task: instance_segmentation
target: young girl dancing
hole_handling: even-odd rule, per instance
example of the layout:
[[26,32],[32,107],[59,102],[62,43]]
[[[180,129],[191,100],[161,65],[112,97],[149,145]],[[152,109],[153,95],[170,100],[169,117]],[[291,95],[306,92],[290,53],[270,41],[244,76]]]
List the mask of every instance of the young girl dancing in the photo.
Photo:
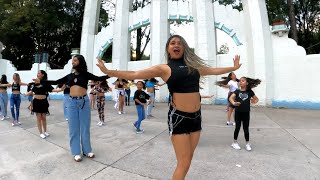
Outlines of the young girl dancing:
[[238,143],[237,141],[238,135],[241,127],[241,123],[242,121],[243,125],[244,134],[246,142],[246,149],[247,151],[251,151],[251,146],[249,142],[249,132],[250,110],[250,101],[252,104],[256,104],[259,100],[258,98],[252,90],[252,88],[256,87],[261,81],[258,79],[253,79],[246,77],[241,77],[240,79],[239,86],[240,84],[240,89],[236,90],[230,97],[229,99],[233,106],[235,106],[235,119],[236,125],[234,133],[234,141],[231,146],[235,149],[240,150],[241,148]]
[[139,134],[143,133],[145,131],[140,128],[140,127],[142,120],[146,119],[145,118],[145,107],[148,99],[151,100],[147,103],[149,104],[153,101],[152,100],[150,96],[143,90],[146,89],[146,86],[144,82],[142,81],[138,81],[136,85],[137,86],[137,90],[135,91],[134,98],[135,103],[138,115],[138,119],[134,124],[135,129],[136,127],[136,133]]

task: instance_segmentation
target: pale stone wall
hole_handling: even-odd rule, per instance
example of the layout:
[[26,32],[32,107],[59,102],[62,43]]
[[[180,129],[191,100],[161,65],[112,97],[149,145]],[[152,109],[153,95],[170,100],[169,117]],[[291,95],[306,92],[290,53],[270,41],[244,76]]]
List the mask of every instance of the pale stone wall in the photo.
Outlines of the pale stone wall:
[[[175,20],[194,21],[195,31],[195,50],[198,55],[206,60],[213,67],[225,67],[233,65],[233,56],[238,53],[241,57],[242,68],[235,72],[238,78],[245,76],[262,79],[262,84],[253,90],[260,99],[259,105],[278,107],[320,109],[320,97],[317,92],[320,87],[317,74],[320,64],[320,55],[307,55],[304,49],[296,44],[294,40],[288,38],[287,34],[281,37],[271,33],[267,18],[265,0],[243,0],[244,10],[240,12],[229,6],[223,6],[206,0],[196,3],[178,2],[170,0],[154,0],[152,4],[133,12],[129,12],[127,1],[123,0],[118,1],[116,21],[105,27],[99,33],[95,33],[95,25],[93,21],[96,12],[88,12],[95,10],[100,1],[94,0],[94,3],[87,6],[84,24],[85,29],[82,44],[89,43],[81,47],[81,54],[85,54],[90,70],[96,75],[104,75],[96,66],[96,57],[101,55],[114,42],[113,63],[105,64],[109,68],[116,69],[141,70],[157,64],[164,63],[164,45],[167,40],[169,31],[168,20]],[[152,25],[151,60],[132,62],[128,62],[128,47],[130,31],[148,24]],[[51,70],[47,64],[33,64],[31,71],[17,71],[8,60],[0,59],[0,73],[7,75],[10,82],[14,72],[18,72],[24,82],[28,82],[35,77],[38,70],[42,69],[48,72],[49,79],[57,79],[71,72],[71,61],[61,70]],[[206,100],[202,102],[206,103],[225,104],[228,90],[214,85],[215,81],[219,80],[221,76],[212,76],[205,81],[201,91],[202,95],[215,95],[214,101]],[[215,28],[222,30],[232,38],[237,46],[236,50],[224,55],[216,55]],[[165,102],[169,93],[165,84],[156,94],[157,101]],[[115,97],[115,92],[106,94],[109,100]],[[111,78],[107,81],[111,87],[116,78]],[[133,86],[132,93],[137,89]]]

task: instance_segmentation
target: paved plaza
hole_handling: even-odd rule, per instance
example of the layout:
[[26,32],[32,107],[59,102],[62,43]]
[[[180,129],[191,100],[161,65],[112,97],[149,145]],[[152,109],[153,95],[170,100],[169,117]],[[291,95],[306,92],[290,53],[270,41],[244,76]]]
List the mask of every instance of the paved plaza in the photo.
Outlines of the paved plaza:
[[[0,180],[19,179],[87,179],[91,180],[102,179],[112,180],[117,179],[121,180],[170,179],[176,164],[175,154],[168,134],[167,123],[167,116],[168,106],[164,103],[156,103],[153,113],[155,118],[147,119],[142,122],[142,128],[146,130],[144,134],[136,134],[132,124],[137,118],[135,106],[125,107],[126,114],[118,115],[111,101],[107,102],[105,110],[106,114],[106,126],[100,127],[96,126],[98,119],[98,114],[96,110],[92,111],[91,139],[93,150],[97,157],[93,159],[84,158],[80,163],[75,162],[70,154],[67,122],[63,118],[62,101],[52,99],[50,109],[51,114],[48,118],[48,131],[51,135],[46,139],[40,139],[36,124],[36,118],[27,109],[27,102],[23,101],[21,105],[20,119],[22,126],[12,128],[9,120],[0,121]],[[256,107],[252,108],[250,130],[252,151],[248,152],[243,148],[245,143],[242,128],[239,135],[241,150],[235,150],[230,147],[233,137],[233,127],[225,126],[226,118],[225,106],[209,105],[202,105],[203,129],[199,145],[196,150],[192,164],[186,179],[191,180],[219,180],[223,179],[230,180],[270,179],[289,180],[320,180],[320,111],[309,110],[279,109]]]

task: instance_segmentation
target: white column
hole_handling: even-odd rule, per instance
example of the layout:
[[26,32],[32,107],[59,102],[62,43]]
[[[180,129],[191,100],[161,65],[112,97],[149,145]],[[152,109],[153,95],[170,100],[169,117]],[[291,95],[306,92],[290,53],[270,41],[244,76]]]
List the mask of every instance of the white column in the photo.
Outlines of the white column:
[[246,36],[248,44],[247,46],[248,62],[249,65],[248,70],[248,76],[261,79],[262,83],[255,90],[255,92],[260,99],[260,104],[265,105],[271,105],[273,97],[274,92],[274,88],[273,65],[273,55],[272,46],[271,35],[266,6],[265,0],[243,0],[244,15],[246,18],[245,26],[248,27]]
[[[214,22],[214,10],[212,0],[205,0],[197,1],[193,0],[193,10],[195,41],[195,52],[198,56],[207,61],[208,64],[212,67],[216,67],[216,62],[217,58],[216,53],[216,40]],[[213,84],[216,80],[216,76],[208,76],[202,87],[205,89],[201,90],[201,94],[206,95],[217,95],[217,87]],[[211,103],[211,100],[205,99],[202,101],[206,103]]]
[[96,63],[96,57],[94,57],[94,41],[98,28],[98,22],[100,11],[101,0],[87,0],[85,5],[85,9],[83,19],[82,33],[81,37],[80,52],[85,58],[87,63],[89,73],[93,71],[92,65]]
[[116,7],[116,11],[114,25],[113,38],[112,61],[112,65],[113,69],[122,70],[127,70],[128,64],[128,62],[130,58],[130,34],[128,30],[129,26],[129,6],[131,6],[130,1],[126,0],[117,0]]
[[[168,20],[168,1],[166,0],[152,0],[151,3],[150,15],[151,17],[151,62],[150,66],[167,63],[166,62],[165,56],[165,46],[169,36],[169,28],[170,28]],[[156,98],[157,101],[163,102],[165,101],[167,96],[168,96],[168,91],[166,85],[165,85],[161,87],[157,93]]]

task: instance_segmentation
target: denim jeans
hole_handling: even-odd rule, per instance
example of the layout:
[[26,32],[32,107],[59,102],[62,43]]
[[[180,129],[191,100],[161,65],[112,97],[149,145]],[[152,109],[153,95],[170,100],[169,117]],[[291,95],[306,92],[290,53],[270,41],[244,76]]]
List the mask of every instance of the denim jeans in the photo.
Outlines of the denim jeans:
[[8,116],[7,115],[7,111],[8,97],[7,92],[1,92],[0,95],[0,102],[1,112],[4,117]]
[[70,146],[72,155],[80,155],[81,153],[81,148],[79,147],[82,147],[82,151],[85,155],[93,151],[92,150],[90,140],[90,127],[91,119],[90,104],[88,96],[86,96],[82,99],[75,99],[71,97],[68,98],[67,105],[67,113],[69,117],[68,122],[69,126],[69,130]]
[[147,107],[147,115],[151,115],[153,106],[154,103],[153,103],[155,100],[155,94],[150,92],[148,92],[148,96],[149,94],[151,101],[152,99],[152,103],[150,103]]
[[[10,107],[13,120],[19,121],[19,112],[21,101],[21,99],[20,94],[11,94],[10,103]],[[16,108],[16,112],[14,111],[14,107]]]
[[70,118],[68,118],[68,114],[67,111],[68,113],[67,108],[68,102],[70,95],[68,94],[64,94],[63,103],[64,114],[64,118],[65,120]]
[[138,120],[134,123],[137,129],[140,129],[140,127],[142,120],[146,119],[145,118],[145,110],[144,106],[140,105],[136,105],[137,112],[138,116]]

